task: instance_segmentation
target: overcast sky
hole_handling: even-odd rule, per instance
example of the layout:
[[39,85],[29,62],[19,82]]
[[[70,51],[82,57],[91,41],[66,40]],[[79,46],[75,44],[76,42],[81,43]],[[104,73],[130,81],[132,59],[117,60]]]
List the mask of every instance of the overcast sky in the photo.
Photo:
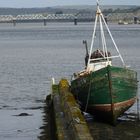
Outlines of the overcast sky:
[[[96,4],[96,0],[0,0],[0,7],[18,7],[22,8],[27,7],[49,7],[54,6],[71,5],[94,5]],[[100,3],[106,5],[140,5],[140,0],[100,0]]]

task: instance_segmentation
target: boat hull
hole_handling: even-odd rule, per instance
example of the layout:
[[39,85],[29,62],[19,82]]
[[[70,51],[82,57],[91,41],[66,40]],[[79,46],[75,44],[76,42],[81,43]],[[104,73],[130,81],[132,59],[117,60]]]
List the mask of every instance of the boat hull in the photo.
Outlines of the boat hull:
[[115,123],[118,117],[121,115],[129,108],[134,104],[136,98],[137,90],[137,73],[134,71],[124,68],[115,67],[111,66],[107,66],[107,67],[101,69],[97,71],[80,77],[72,81],[71,82],[71,90],[72,92],[75,96],[81,103],[83,109],[92,114],[94,114],[95,117],[104,121],[109,121],[107,122]]

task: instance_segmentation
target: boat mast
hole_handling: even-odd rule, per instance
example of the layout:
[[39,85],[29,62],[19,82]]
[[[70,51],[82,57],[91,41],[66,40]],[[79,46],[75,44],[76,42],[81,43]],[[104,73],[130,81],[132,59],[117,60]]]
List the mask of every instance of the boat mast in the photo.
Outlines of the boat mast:
[[[87,70],[90,63],[92,60],[96,60],[107,59],[107,61],[108,63],[110,58],[115,58],[119,57],[120,58],[123,65],[124,67],[125,65],[124,61],[123,59],[115,42],[115,40],[114,40],[112,35],[106,22],[99,6],[99,0],[97,0],[97,8],[94,27],[92,38],[91,45],[89,53],[89,57],[87,66]],[[100,28],[101,36],[103,51],[103,58],[91,59],[92,52],[94,44],[95,39],[96,31],[98,21],[99,19],[99,24]],[[105,36],[103,26],[103,22],[105,26],[114,45],[116,50],[118,54],[117,56],[113,56],[109,57],[108,54],[107,46]]]
[[90,63],[91,59],[90,60],[92,52],[94,43],[96,30],[97,25],[98,15],[99,11],[98,13],[99,8],[99,4],[98,0],[97,1],[97,9],[96,13],[95,20],[94,28],[92,38],[91,45],[89,53],[89,57],[87,67],[87,69]]

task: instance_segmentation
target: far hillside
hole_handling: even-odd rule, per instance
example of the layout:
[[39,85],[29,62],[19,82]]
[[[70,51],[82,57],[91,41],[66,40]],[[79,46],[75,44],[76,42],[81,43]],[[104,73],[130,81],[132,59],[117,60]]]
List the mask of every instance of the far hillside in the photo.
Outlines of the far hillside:
[[[96,10],[96,6],[92,5],[85,5],[81,6],[57,6],[53,7],[37,8],[0,8],[0,15],[20,15],[25,14],[23,15],[28,14],[35,14],[42,13],[42,14],[46,13],[50,14],[61,13],[66,13],[64,14],[71,13],[76,13],[83,12],[83,13],[85,12],[92,13],[94,14]],[[101,6],[101,8],[106,14],[108,13],[117,12],[121,13],[119,12],[138,12],[136,11],[140,10],[140,6],[126,6],[118,5],[116,6]]]

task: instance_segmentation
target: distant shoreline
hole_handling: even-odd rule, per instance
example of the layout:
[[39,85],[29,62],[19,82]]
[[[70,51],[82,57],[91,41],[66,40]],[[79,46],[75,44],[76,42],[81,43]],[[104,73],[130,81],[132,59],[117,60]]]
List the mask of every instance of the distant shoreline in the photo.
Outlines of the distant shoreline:
[[[62,11],[64,13],[75,13],[84,12],[82,13],[87,12],[94,13],[96,10],[96,6],[94,5],[84,5],[80,6],[55,6],[51,7],[35,8],[5,8],[7,7],[3,8],[0,8],[0,15],[18,15],[25,14],[23,15],[28,14],[36,14],[40,13],[44,14],[46,13],[50,14],[54,14],[54,13]],[[140,6],[130,5],[105,5],[101,6],[102,11],[107,10],[113,9],[111,10],[113,11],[117,9],[122,10],[132,11],[130,10],[136,10],[140,9]]]

